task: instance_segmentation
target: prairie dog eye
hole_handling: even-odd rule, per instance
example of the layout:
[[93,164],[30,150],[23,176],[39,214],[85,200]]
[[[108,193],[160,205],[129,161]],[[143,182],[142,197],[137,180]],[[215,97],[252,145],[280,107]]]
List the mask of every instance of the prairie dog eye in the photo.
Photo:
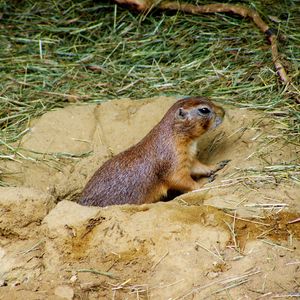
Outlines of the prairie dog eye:
[[212,112],[211,111],[209,108],[205,107],[201,108],[198,109],[199,114],[203,115],[207,115]]

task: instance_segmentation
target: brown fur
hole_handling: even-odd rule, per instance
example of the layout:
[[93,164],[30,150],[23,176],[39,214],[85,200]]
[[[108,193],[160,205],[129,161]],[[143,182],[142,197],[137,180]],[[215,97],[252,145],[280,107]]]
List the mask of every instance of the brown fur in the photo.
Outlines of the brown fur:
[[[199,188],[199,184],[190,176],[208,176],[213,173],[212,169],[196,160],[196,143],[199,137],[207,131],[214,128],[220,124],[224,116],[224,110],[204,97],[192,97],[177,101],[167,112],[159,123],[137,144],[107,161],[98,169],[89,181],[83,191],[80,201],[83,205],[105,206],[117,204],[140,204],[157,202],[166,194],[169,189],[187,192]],[[203,113],[203,108],[209,109],[210,113]],[[198,110],[202,108],[202,113]]]

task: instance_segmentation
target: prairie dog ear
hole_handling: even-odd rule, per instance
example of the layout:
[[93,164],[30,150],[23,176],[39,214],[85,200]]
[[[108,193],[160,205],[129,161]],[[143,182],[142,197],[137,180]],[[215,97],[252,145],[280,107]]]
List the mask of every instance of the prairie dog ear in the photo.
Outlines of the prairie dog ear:
[[188,111],[184,110],[183,108],[179,108],[176,113],[176,118],[182,120],[183,120],[187,119],[188,115]]

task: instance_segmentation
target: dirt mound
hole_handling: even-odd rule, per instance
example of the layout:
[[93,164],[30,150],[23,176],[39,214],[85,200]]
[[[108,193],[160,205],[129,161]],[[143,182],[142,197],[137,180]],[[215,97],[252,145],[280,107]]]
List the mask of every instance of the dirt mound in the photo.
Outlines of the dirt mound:
[[245,297],[252,298],[296,295],[299,291],[299,251],[300,223],[295,221],[299,215],[299,196],[300,188],[289,179],[292,174],[286,166],[294,164],[299,158],[299,148],[286,143],[272,120],[261,114],[249,110],[227,107],[227,116],[222,126],[205,136],[199,144],[199,158],[211,165],[230,158],[230,163],[220,172],[212,183],[202,178],[203,188],[198,191],[182,195],[170,202],[138,206],[115,206],[104,208],[82,207],[75,202],[84,185],[93,173],[104,161],[140,140],[161,118],[165,112],[176,99],[163,97],[134,101],[126,99],[102,103],[98,105],[74,105],[48,113],[30,124],[30,132],[21,140],[22,154],[30,159],[20,161],[0,162],[3,180],[16,188],[0,188],[0,295],[2,299],[205,299],[222,299],[230,296],[234,299]]

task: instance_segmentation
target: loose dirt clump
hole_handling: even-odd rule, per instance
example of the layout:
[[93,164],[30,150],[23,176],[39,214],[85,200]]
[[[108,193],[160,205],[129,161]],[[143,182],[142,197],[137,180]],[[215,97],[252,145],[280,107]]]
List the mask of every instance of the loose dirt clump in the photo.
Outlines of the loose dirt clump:
[[227,116],[222,126],[203,137],[199,145],[199,158],[206,163],[215,164],[223,160],[232,160],[213,180],[201,179],[203,186],[200,190],[178,196],[171,201],[139,206],[124,205],[101,208],[80,206],[76,202],[83,187],[95,170],[106,160],[140,140],[159,120],[176,99],[163,97],[134,101],[126,99],[102,103],[98,105],[74,105],[48,113],[31,123],[29,130],[21,142],[21,152],[25,159],[0,162],[3,181],[16,187],[0,188],[0,299],[214,299],[241,298],[256,299],[299,295],[299,262],[300,248],[299,196],[300,188],[292,179],[296,170],[292,168],[299,159],[299,150],[296,145],[287,144],[274,121],[262,114],[248,110],[226,107]]

